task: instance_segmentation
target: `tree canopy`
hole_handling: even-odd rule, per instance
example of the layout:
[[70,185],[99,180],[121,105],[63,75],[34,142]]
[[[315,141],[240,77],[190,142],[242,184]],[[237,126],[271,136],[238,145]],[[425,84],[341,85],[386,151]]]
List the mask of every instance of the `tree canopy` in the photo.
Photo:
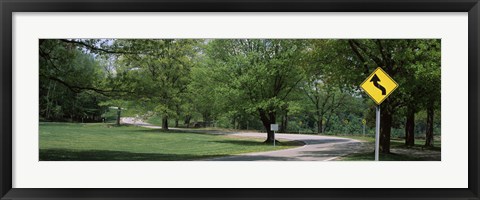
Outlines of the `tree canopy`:
[[441,72],[441,41],[437,39],[53,39],[39,41],[40,86],[40,116],[42,120],[61,121],[102,121],[109,108],[118,108],[118,119],[123,108],[133,110],[139,115],[161,117],[164,130],[171,126],[211,126],[240,129],[255,129],[267,132],[265,142],[273,142],[274,134],[269,125],[280,123],[282,132],[305,132],[321,134],[343,134],[360,132],[363,118],[368,122],[366,126],[373,128],[375,105],[358,85],[377,67],[381,67],[401,86],[381,104],[381,146],[384,153],[389,153],[391,136],[404,137],[407,145],[413,143],[415,136],[421,135],[426,137],[426,146],[432,145],[435,131],[439,129]]

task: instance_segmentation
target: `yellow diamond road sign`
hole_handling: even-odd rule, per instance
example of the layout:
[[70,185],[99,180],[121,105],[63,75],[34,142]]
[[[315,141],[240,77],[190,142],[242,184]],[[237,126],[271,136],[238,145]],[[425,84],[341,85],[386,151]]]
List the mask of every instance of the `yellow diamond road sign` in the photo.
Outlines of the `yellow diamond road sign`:
[[366,80],[360,85],[363,90],[379,105],[398,87],[398,84],[384,71],[379,66],[372,74],[368,76]]

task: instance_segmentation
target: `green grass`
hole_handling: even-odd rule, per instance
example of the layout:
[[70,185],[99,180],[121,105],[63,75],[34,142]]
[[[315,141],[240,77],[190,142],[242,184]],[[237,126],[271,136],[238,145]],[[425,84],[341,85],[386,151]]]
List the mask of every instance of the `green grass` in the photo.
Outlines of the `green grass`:
[[434,151],[441,151],[441,142],[439,141],[434,141],[434,146],[432,147],[425,147],[425,140],[423,139],[415,139],[414,145],[413,147],[409,147],[405,145],[405,140],[397,139],[392,139],[391,142],[391,148],[405,148],[422,149],[426,149]]
[[[150,117],[146,120],[146,122],[151,124],[154,125],[161,126],[162,124],[162,118],[159,116],[155,116],[157,115]],[[169,122],[171,121],[170,119]]]
[[[162,117],[158,115],[154,115],[149,117],[145,120],[144,120],[145,122],[151,124],[151,125],[162,126],[163,124]],[[168,122],[168,126],[171,127],[175,127],[175,119],[169,119]],[[185,125],[183,120],[179,120],[178,123],[178,127],[181,128],[186,128],[187,126]],[[191,126],[190,128],[192,128]]]
[[[380,154],[379,160],[384,161],[436,161],[441,160],[440,156],[441,148],[441,142],[436,140],[433,147],[424,147],[425,139],[415,139],[415,143],[414,146],[406,146],[404,139],[390,139],[390,148],[392,152],[398,152],[396,153],[384,154]],[[374,160],[374,152],[368,149],[374,149],[375,141],[375,137],[349,136],[338,136],[341,137],[354,139],[365,142],[363,145],[367,151],[360,152],[343,156],[338,160],[347,161],[370,161]]]
[[[401,154],[379,154],[379,160],[384,161],[421,161],[426,160],[428,159]],[[359,153],[351,154],[347,156],[341,158],[342,161],[357,161],[362,160],[367,161],[371,161],[375,160],[375,156],[374,152],[370,152],[372,153]]]
[[[439,141],[435,141],[433,147],[424,147],[425,141],[424,139],[415,139],[414,145],[413,147],[407,146],[405,144],[405,140],[403,139],[391,139],[390,142],[391,148],[416,149],[426,149],[436,151],[441,151],[441,142]],[[366,142],[373,143],[375,142],[375,138],[373,137],[353,136],[338,136],[336,137],[341,137],[353,139]]]
[[67,161],[131,161],[135,160],[148,161],[171,160],[195,160],[221,156],[226,156],[244,153],[277,150],[296,147],[301,145],[300,143],[291,141],[283,141],[275,147],[262,143],[264,139],[241,138],[225,135],[217,135],[193,133],[181,132],[166,132],[158,130],[132,126],[122,126],[118,127],[110,124],[103,124],[99,123],[93,124],[59,123],[40,123],[40,160]]

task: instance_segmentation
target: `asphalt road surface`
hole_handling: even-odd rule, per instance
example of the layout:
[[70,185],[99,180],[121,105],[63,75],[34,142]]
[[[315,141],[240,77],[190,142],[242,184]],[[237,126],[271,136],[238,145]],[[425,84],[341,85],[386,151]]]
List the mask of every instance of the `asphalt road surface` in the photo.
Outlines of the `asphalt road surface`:
[[[361,149],[361,142],[353,139],[344,138],[329,136],[310,135],[302,134],[280,134],[275,134],[276,139],[278,139],[302,141],[306,145],[300,147],[282,150],[274,151],[250,153],[224,157],[213,158],[207,160],[214,161],[328,161],[333,160],[343,155],[356,152]],[[132,124],[149,128],[160,128],[162,127],[152,125],[132,118],[122,118],[122,123]],[[254,137],[265,138],[267,133],[257,133],[243,132],[241,133],[234,133],[229,135],[244,137]]]
[[[310,135],[300,134],[280,134],[275,134],[276,139],[296,140],[305,143],[305,145],[301,147],[275,151],[251,153],[225,157],[215,158],[209,160],[224,161],[327,161],[332,160],[340,156],[358,151],[361,147],[361,142],[351,139],[327,136]],[[260,137],[265,138],[267,133],[239,133],[234,135],[249,137]]]

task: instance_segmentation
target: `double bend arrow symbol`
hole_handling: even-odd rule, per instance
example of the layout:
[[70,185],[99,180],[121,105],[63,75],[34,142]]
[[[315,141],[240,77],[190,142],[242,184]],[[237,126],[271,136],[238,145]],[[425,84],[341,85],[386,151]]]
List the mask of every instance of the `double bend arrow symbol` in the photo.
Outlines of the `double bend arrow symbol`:
[[380,80],[376,74],[374,74],[374,75],[370,81],[371,82],[373,82],[374,86],[381,90],[382,91],[382,95],[386,95],[386,90],[383,86],[378,83],[379,81],[380,83]]

